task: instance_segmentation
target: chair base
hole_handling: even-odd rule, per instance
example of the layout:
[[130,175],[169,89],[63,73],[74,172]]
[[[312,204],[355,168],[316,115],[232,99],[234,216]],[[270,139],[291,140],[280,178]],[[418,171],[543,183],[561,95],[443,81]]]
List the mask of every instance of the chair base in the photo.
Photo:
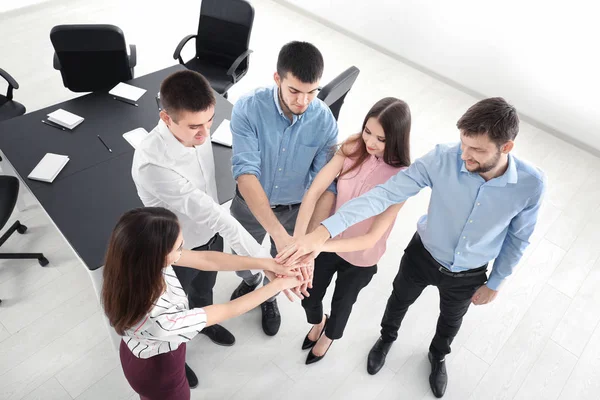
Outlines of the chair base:
[[[49,261],[44,257],[43,253],[0,253],[0,259],[37,259],[40,265],[44,267],[48,265]],[[27,226],[23,225],[17,220],[0,238],[0,246],[2,246],[11,235],[16,231],[20,234],[24,234],[27,230]]]

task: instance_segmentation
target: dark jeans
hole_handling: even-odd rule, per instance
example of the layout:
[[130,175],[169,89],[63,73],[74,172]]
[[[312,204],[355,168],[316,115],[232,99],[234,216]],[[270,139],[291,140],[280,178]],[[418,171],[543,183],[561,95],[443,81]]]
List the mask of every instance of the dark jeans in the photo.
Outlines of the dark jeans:
[[471,303],[471,299],[477,289],[487,281],[486,269],[487,265],[467,272],[471,275],[459,277],[440,273],[440,265],[423,246],[420,236],[416,233],[407,247],[401,261],[399,271],[393,283],[393,291],[388,300],[387,306],[381,324],[381,335],[384,341],[389,342],[396,340],[401,323],[408,309],[428,285],[433,285],[438,288],[440,297],[440,313],[435,334],[429,349],[435,357],[442,358],[451,352],[451,343],[461,327],[463,317],[466,313]]
[[[173,269],[181,284],[183,289],[188,296],[189,304],[190,309],[207,306],[213,304],[213,289],[216,282],[217,271],[201,271],[196,269],[173,265]],[[191,249],[197,251],[218,251],[222,252],[224,246],[222,237],[217,233],[209,242],[204,245]]]
[[368,285],[377,270],[377,265],[369,267],[360,267],[352,265],[335,253],[321,253],[316,259],[313,280],[313,287],[308,290],[310,296],[302,300],[302,305],[305,310],[308,323],[317,324],[321,322],[323,317],[323,307],[322,300],[335,273],[338,273],[331,305],[331,311],[325,331],[326,336],[331,339],[341,339],[354,304],[361,290]]

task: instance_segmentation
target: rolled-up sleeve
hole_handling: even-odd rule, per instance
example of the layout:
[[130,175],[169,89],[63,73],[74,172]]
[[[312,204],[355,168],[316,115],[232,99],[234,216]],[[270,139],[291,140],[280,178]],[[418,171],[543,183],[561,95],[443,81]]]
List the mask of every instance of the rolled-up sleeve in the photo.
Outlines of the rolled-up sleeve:
[[[327,110],[324,117],[323,132],[324,136],[327,137],[327,141],[318,151],[312,163],[310,171],[310,179],[313,180],[320,171],[331,159],[335,153],[338,140],[338,126],[335,119],[329,110]],[[337,194],[337,187],[335,179],[326,190],[336,194]]]
[[233,108],[230,126],[232,137],[233,150],[232,163],[232,168],[233,178],[237,180],[240,175],[248,174],[255,175],[259,180],[261,173],[261,157],[257,130],[252,125],[248,117],[248,103],[252,99],[246,99],[235,104]]

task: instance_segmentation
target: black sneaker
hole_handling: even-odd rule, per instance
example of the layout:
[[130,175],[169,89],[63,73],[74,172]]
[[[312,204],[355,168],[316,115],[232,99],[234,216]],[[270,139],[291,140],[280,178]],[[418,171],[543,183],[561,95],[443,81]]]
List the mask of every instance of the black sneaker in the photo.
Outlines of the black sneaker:
[[197,387],[199,383],[198,379],[196,375],[192,369],[191,369],[187,363],[185,365],[185,371],[187,380],[190,388],[193,389]]
[[263,302],[261,305],[262,315],[262,327],[264,332],[269,336],[273,336],[277,334],[279,330],[281,322],[281,318],[276,299],[276,300]]
[[238,286],[233,292],[230,299],[234,300],[253,291],[257,288],[260,283],[262,279],[261,275],[261,279],[257,279],[257,282],[253,285],[249,285],[242,280],[242,281]]

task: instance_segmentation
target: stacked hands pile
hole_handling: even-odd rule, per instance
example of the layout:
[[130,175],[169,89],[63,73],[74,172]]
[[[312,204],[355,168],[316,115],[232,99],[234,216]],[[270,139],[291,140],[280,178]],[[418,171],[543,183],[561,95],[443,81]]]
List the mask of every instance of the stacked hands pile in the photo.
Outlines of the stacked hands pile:
[[[314,270],[314,260],[319,252],[314,252],[304,255],[299,251],[298,246],[294,240],[286,246],[275,258],[274,262],[278,264],[272,271],[264,271],[267,276],[271,281],[277,278],[285,278],[291,276],[295,277],[298,281],[298,285],[291,289],[285,289],[283,292],[290,301],[294,301],[293,295],[297,296],[300,300],[310,296],[307,289],[312,288],[312,282]],[[274,272],[281,271],[281,273]]]

